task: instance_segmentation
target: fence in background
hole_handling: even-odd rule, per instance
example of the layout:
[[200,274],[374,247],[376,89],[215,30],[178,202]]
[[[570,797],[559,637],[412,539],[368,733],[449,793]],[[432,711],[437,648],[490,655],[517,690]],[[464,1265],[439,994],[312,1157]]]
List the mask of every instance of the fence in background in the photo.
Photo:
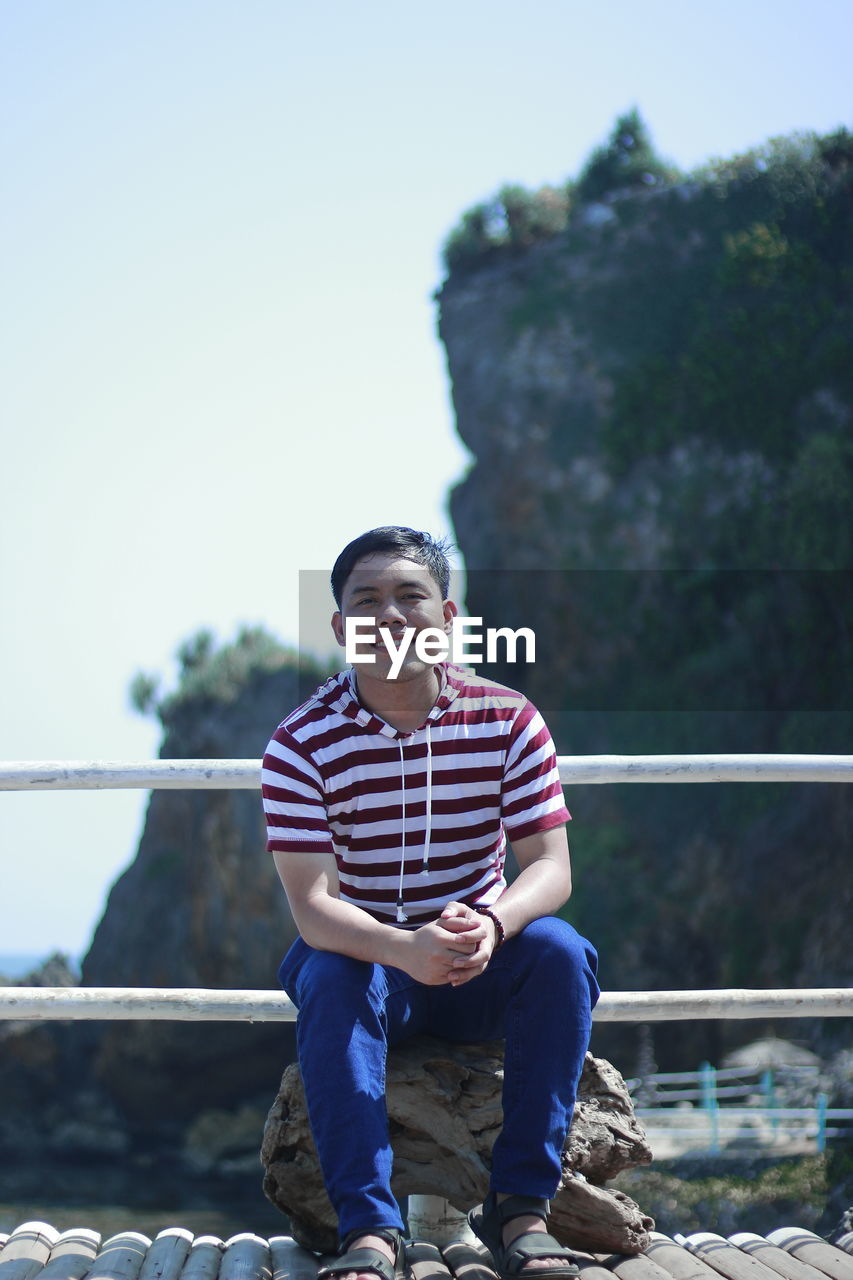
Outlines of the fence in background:
[[752,1067],[717,1068],[706,1062],[696,1072],[656,1073],[625,1081],[634,1100],[636,1112],[658,1154],[667,1149],[682,1152],[697,1148],[716,1154],[723,1149],[808,1149],[824,1152],[828,1140],[853,1137],[853,1109],[830,1108],[826,1080],[819,1065],[787,1065],[774,1068]]

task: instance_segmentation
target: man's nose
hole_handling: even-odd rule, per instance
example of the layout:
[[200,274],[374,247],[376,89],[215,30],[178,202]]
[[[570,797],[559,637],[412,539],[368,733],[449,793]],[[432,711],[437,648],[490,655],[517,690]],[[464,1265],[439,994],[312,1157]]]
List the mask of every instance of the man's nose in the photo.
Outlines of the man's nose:
[[397,603],[392,597],[382,603],[377,619],[378,625],[387,627],[405,625],[406,619],[404,614],[399,607]]

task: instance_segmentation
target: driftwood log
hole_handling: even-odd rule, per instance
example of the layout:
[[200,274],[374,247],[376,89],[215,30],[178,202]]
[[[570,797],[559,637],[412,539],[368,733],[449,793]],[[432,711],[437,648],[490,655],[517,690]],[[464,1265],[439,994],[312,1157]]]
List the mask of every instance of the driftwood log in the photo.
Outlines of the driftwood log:
[[[462,1212],[481,1202],[488,1188],[491,1149],[501,1127],[502,1043],[456,1045],[426,1037],[416,1037],[389,1053],[385,1093],[394,1158],[393,1189],[398,1198],[413,1194],[440,1196]],[[548,1229],[567,1246],[597,1252],[639,1253],[647,1246],[654,1223],[627,1195],[602,1185],[622,1170],[651,1162],[652,1156],[621,1075],[605,1060],[587,1055],[571,1130],[562,1154],[562,1183],[552,1203]],[[336,1217],[325,1192],[308,1121],[299,1067],[291,1064],[284,1073],[279,1091],[267,1118],[261,1152],[265,1195],[289,1217],[294,1238],[304,1247],[321,1252],[334,1252],[337,1242]]]

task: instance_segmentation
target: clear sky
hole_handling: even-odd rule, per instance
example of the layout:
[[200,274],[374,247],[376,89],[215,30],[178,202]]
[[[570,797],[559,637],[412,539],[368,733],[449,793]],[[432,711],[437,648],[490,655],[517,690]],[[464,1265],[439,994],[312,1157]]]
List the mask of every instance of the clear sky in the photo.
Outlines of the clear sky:
[[[468,463],[454,426],[431,294],[441,281],[440,244],[463,210],[509,181],[535,186],[573,176],[623,111],[638,106],[662,154],[686,168],[797,129],[831,130],[853,116],[851,0],[605,0],[597,5],[566,0],[434,0],[430,3],[258,0],[4,0],[0,8],[0,147],[2,247],[2,585],[0,759],[146,759],[158,752],[158,727],[129,710],[126,688],[140,668],[174,679],[172,657],[179,643],[202,625],[229,639],[241,623],[259,623],[295,642],[297,571],[327,568],[345,541],[378,523],[404,523],[450,533],[445,497]],[[146,799],[140,792],[0,794],[0,952],[84,951],[110,885],[135,852]],[[270,730],[287,708],[270,708]]]

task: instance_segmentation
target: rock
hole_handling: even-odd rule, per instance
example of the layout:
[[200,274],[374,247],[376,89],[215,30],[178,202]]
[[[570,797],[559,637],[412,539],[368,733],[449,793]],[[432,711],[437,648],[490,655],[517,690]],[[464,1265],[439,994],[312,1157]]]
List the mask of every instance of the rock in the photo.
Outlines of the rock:
[[654,1218],[642,1212],[636,1203],[622,1191],[596,1186],[579,1177],[566,1176],[552,1204],[549,1226],[553,1235],[564,1244],[589,1251],[634,1255],[643,1252],[650,1243],[649,1232],[655,1228]]
[[633,1103],[620,1073],[610,1062],[588,1053],[578,1089],[578,1104],[564,1150],[564,1163],[567,1171],[579,1171],[590,1182],[600,1186],[626,1169],[651,1163],[652,1153],[635,1115]]
[[[463,1212],[481,1201],[488,1188],[491,1149],[501,1127],[502,1044],[459,1045],[418,1036],[389,1053],[386,1096],[394,1158],[393,1190],[399,1198],[412,1194],[439,1195]],[[652,1156],[620,1074],[607,1062],[587,1054],[573,1125],[563,1153],[563,1182],[552,1204],[550,1225],[556,1237],[570,1246],[598,1251],[638,1253],[645,1247],[653,1222],[625,1195],[600,1185],[624,1169],[651,1162]],[[261,1157],[265,1169],[264,1192],[290,1219],[293,1235],[303,1246],[325,1253],[337,1247],[336,1218],[324,1188],[309,1127],[301,1078],[297,1065],[286,1069],[265,1126]]]
[[[161,790],[152,792],[136,857],[114,885],[82,968],[83,985],[277,989],[276,967],[297,933],[271,858],[265,851],[265,834],[260,797],[254,790]],[[131,1132],[150,1137],[157,1128],[171,1141],[172,1127],[190,1124],[202,1111],[238,1107],[246,1098],[265,1093],[294,1054],[292,1028],[281,1024],[173,1023],[98,1023],[90,1034],[90,1075],[121,1111]],[[258,758],[275,726],[304,697],[294,665],[284,660],[273,669],[255,668],[238,681],[227,698],[205,689],[182,697],[161,714],[167,732],[160,751],[164,758]]]

